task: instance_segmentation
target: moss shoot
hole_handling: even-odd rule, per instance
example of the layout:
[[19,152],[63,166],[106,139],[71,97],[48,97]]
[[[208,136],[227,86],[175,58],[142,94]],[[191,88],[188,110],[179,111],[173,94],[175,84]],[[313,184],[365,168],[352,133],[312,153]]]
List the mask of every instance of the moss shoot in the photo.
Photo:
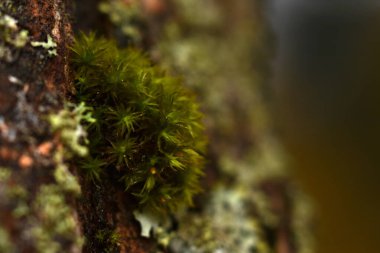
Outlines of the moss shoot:
[[76,95],[78,100],[93,108],[93,116],[97,122],[88,125],[89,155],[82,163],[82,167],[86,172],[91,174],[90,178],[96,181],[103,175],[123,182],[123,187],[139,201],[140,207],[161,211],[173,211],[183,205],[190,205],[194,194],[200,192],[199,178],[202,174],[202,169],[204,162],[205,137],[203,131],[202,116],[192,93],[183,86],[180,80],[169,76],[161,69],[151,63],[149,59],[137,50],[131,48],[119,49],[113,41],[96,38],[94,34],[82,35],[77,38],[73,47],[73,61],[76,77]]

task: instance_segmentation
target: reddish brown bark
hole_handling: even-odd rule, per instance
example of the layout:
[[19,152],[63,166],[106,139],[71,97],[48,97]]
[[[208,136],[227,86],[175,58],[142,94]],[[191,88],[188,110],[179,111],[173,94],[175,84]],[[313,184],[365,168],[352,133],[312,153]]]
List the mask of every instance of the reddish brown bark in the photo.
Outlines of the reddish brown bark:
[[[26,190],[27,196],[25,200],[28,205],[34,201],[39,188],[43,183],[52,182],[52,169],[54,165],[52,152],[58,144],[51,132],[45,118],[48,113],[52,113],[62,107],[62,98],[67,92],[70,82],[68,63],[69,52],[67,46],[72,37],[71,27],[68,16],[69,10],[67,1],[56,0],[50,1],[42,1],[16,0],[4,5],[1,14],[10,16],[17,20],[17,26],[29,32],[29,41],[24,47],[16,48],[4,41],[0,41],[4,45],[9,49],[12,55],[11,60],[0,59],[0,166],[12,170],[11,177],[3,187],[0,198],[0,223],[10,236],[15,252],[36,252],[36,243],[24,234],[30,224],[25,222],[25,218],[15,217],[14,213],[15,205],[12,199],[8,200],[3,196],[5,191],[9,190],[16,185],[21,186]],[[57,44],[57,56],[49,57],[47,51],[41,47],[33,47],[29,42],[33,41],[46,41],[48,34]],[[70,252],[76,252],[70,243],[62,243],[62,248]],[[41,147],[48,142],[50,146],[49,150],[42,151]],[[39,219],[38,215],[34,213],[35,218]]]
[[[23,218],[17,218],[12,214],[15,208],[11,200],[5,198],[5,191],[16,185],[20,185],[25,188],[28,193],[26,201],[30,206],[35,200],[36,194],[42,184],[54,182],[53,171],[56,165],[53,158],[54,151],[61,145],[55,135],[51,131],[45,116],[63,108],[63,101],[69,98],[72,85],[72,77],[69,65],[70,46],[73,36],[71,24],[73,12],[69,0],[15,0],[8,6],[3,6],[2,13],[10,16],[17,20],[17,27],[29,31],[29,41],[23,48],[16,48],[0,38],[0,42],[5,44],[12,52],[12,60],[0,59],[0,167],[12,170],[11,178],[0,189],[0,222],[1,228],[6,230],[14,247],[15,252],[36,252],[36,242],[24,235],[28,225]],[[138,253],[149,252],[150,245],[139,236],[139,228],[132,215],[131,210],[128,206],[127,198],[123,192],[116,193],[112,184],[105,182],[100,188],[82,179],[82,195],[78,201],[72,196],[66,196],[67,202],[78,211],[77,229],[78,237],[83,236],[87,238],[83,252],[104,252],[107,248],[114,252],[134,252]],[[99,243],[95,236],[98,230],[109,228],[123,235],[117,247],[111,246],[109,242]],[[46,48],[32,46],[30,41],[46,42],[49,35],[57,45],[57,56],[49,55]],[[78,248],[71,241],[58,240],[64,252],[78,252]],[[34,213],[35,219],[44,219]]]

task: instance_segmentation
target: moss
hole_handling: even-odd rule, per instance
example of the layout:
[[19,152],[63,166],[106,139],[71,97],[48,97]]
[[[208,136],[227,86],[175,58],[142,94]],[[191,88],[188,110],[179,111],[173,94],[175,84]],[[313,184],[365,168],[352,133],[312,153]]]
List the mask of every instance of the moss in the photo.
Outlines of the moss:
[[[149,59],[137,50],[131,48],[125,49],[119,49],[114,42],[103,39],[98,39],[91,33],[89,36],[82,35],[77,39],[73,48],[73,64],[76,74],[76,81],[77,99],[84,102],[93,109],[96,122],[88,126],[90,154],[83,163],[88,165],[94,163],[94,170],[101,168],[108,173],[109,177],[123,181],[125,190],[133,195],[139,202],[141,207],[163,212],[172,211],[183,205],[188,205],[192,203],[192,196],[200,191],[199,178],[202,174],[203,158],[205,139],[201,120],[202,116],[191,92],[183,87],[180,80],[169,76],[157,66],[153,66]],[[86,171],[91,171],[90,167],[83,166]]]
[[105,250],[106,253],[110,252],[114,252],[118,249],[118,245],[120,240],[120,235],[116,232],[112,230],[108,229],[103,229],[98,231],[97,232],[95,236],[95,237],[98,242],[103,245],[107,245],[107,247]]

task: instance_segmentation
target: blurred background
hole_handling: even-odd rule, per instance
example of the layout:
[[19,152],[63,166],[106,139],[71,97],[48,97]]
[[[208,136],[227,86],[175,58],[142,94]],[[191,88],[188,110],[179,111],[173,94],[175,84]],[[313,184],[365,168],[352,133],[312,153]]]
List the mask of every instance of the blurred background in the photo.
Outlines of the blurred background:
[[274,108],[277,129],[288,153],[295,173],[304,190],[313,197],[318,213],[318,253],[353,253],[380,252],[380,200],[380,158],[379,154],[380,130],[380,1],[297,0],[272,0],[269,13],[276,39],[276,58],[273,63],[274,75],[271,86],[275,94]]

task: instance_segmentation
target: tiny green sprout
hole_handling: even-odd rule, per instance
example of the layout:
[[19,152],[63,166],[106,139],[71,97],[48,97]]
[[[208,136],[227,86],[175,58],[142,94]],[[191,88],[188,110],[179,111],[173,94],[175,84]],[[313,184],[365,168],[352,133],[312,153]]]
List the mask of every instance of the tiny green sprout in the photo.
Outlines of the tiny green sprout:
[[103,168],[104,167],[106,163],[99,159],[90,157],[88,157],[83,161],[82,161],[80,165],[82,169],[83,169],[85,173],[87,178],[91,180],[91,181],[95,183],[100,181],[100,178],[103,173],[102,167]]
[[153,66],[150,59],[137,50],[131,48],[119,49],[114,41],[96,38],[94,34],[86,35],[82,34],[76,39],[72,49],[73,54],[72,61],[75,73],[75,83],[77,100],[92,108],[92,116],[97,121],[87,126],[89,145],[89,156],[83,160],[81,166],[91,180],[99,181],[101,175],[113,174],[112,178],[118,177],[123,184],[124,189],[137,199],[141,208],[162,212],[174,211],[180,207],[192,204],[192,196],[200,191],[199,178],[203,174],[205,139],[202,122],[202,115],[192,93],[182,85],[179,79],[170,76],[157,66]]

